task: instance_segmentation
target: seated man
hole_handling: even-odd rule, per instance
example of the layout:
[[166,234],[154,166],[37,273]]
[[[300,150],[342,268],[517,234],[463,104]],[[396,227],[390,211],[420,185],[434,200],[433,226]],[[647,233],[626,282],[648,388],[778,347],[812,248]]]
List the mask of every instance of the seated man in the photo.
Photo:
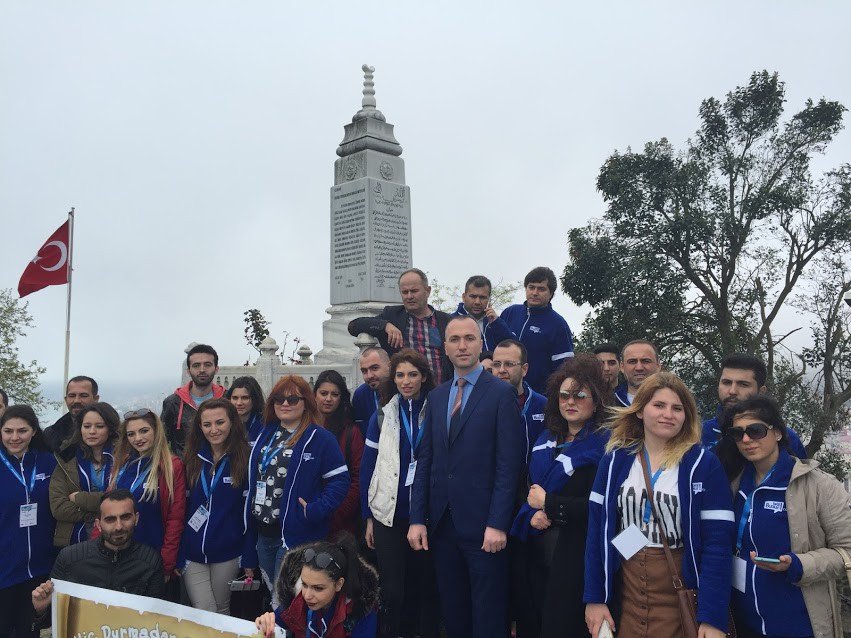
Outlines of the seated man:
[[[98,516],[95,520],[95,526],[101,534],[98,538],[62,548],[51,572],[51,577],[84,585],[158,598],[162,596],[165,581],[159,552],[133,540],[133,534],[139,518],[134,498],[128,490],[116,489],[102,495]],[[37,615],[42,618],[48,613],[54,585],[50,579],[32,591],[32,603]]]

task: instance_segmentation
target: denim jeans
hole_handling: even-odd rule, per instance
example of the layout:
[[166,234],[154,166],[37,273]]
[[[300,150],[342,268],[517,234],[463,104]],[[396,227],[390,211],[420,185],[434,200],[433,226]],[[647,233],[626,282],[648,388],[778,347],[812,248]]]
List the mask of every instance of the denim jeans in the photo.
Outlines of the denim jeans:
[[277,576],[280,570],[283,557],[286,551],[282,544],[281,538],[277,537],[266,537],[259,534],[256,547],[258,556],[259,566],[267,586],[272,595],[272,606],[274,610],[279,604],[276,585]]

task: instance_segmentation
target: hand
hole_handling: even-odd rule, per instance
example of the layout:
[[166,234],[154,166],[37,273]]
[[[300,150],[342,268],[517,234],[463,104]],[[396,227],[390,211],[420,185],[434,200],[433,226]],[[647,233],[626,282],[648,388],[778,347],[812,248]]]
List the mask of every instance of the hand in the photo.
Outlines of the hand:
[[498,317],[496,312],[494,308],[489,304],[485,311],[484,315],[488,323],[489,324],[495,321]]
[[545,530],[551,526],[551,521],[543,511],[537,511],[533,516],[530,522],[531,526],[536,529],[541,530]]
[[247,580],[252,580],[254,579],[255,571],[253,568],[244,568],[244,570],[245,576]]
[[307,518],[307,506],[308,504],[303,498],[299,497],[298,501],[299,503],[303,508],[305,518]]
[[408,541],[411,547],[416,551],[429,549],[428,545],[427,530],[425,525],[419,524],[412,524],[409,528],[407,536]]
[[403,339],[401,331],[396,326],[389,322],[385,325],[385,331],[387,335],[388,344],[393,348],[397,349],[402,347],[403,343]]
[[366,522],[365,539],[367,546],[371,549],[375,549],[373,519],[369,518]]
[[706,623],[700,623],[698,630],[698,638],[724,638],[726,635],[726,633]]
[[592,637],[597,636],[604,620],[608,622],[613,633],[616,629],[615,624],[608,608],[605,604],[593,603],[588,603],[585,609],[585,619],[586,625]]
[[77,490],[69,495],[69,500],[74,503],[76,504],[76,497],[79,492]]
[[482,550],[489,553],[496,553],[504,549],[507,544],[507,537],[505,532],[491,527],[486,527],[483,541]]
[[756,552],[751,550],[750,554],[751,562],[753,562],[757,568],[773,572],[785,572],[790,568],[792,560],[790,555],[782,555],[779,557],[780,563],[769,563],[761,561],[755,561]]
[[50,606],[52,593],[54,588],[52,581],[49,579],[34,589],[31,594],[32,605],[38,615],[40,615]]
[[255,620],[256,626],[265,637],[266,638],[271,638],[275,635],[276,624],[275,617],[273,612],[266,612]]
[[527,499],[528,505],[534,509],[543,510],[545,503],[546,493],[540,485],[535,484],[530,487]]

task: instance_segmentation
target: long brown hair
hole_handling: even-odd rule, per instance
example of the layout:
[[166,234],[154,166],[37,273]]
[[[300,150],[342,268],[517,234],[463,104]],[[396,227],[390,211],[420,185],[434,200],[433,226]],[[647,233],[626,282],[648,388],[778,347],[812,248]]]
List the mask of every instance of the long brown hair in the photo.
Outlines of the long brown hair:
[[147,411],[144,415],[127,418],[123,419],[119,428],[119,436],[114,449],[114,463],[111,474],[110,483],[110,489],[114,489],[120,469],[128,462],[131,448],[127,438],[126,428],[129,422],[139,420],[143,421],[150,425],[154,431],[155,436],[153,445],[148,455],[151,459],[151,470],[144,484],[143,493],[141,500],[152,501],[156,499],[159,489],[159,479],[161,475],[169,493],[169,501],[174,502],[174,473],[171,453],[167,440],[164,427],[158,416],[153,411]]
[[225,445],[224,455],[229,456],[230,466],[230,474],[233,488],[240,488],[247,479],[247,474],[249,451],[245,426],[233,404],[228,399],[220,398],[205,401],[200,405],[193,419],[191,427],[187,434],[184,455],[184,462],[188,484],[194,486],[197,482],[203,469],[203,464],[198,454],[205,443],[206,439],[201,428],[201,424],[204,412],[215,409],[224,409],[231,426]]
[[287,441],[286,448],[293,448],[297,443],[309,425],[316,422],[318,418],[318,410],[314,394],[308,383],[301,377],[297,375],[284,375],[275,385],[270,393],[265,405],[263,414],[264,422],[268,424],[281,421],[276,415],[274,407],[275,401],[289,395],[297,394],[302,397],[304,404],[304,412],[297,428]]
[[382,385],[380,389],[381,401],[382,405],[386,405],[398,392],[395,380],[395,375],[398,368],[401,363],[408,363],[417,369],[420,373],[422,377],[421,396],[426,396],[434,387],[434,376],[427,361],[423,355],[413,349],[407,348],[403,348],[394,354],[390,359],[389,377]]
[[105,402],[98,402],[85,407],[73,418],[74,424],[74,429],[73,434],[70,440],[70,445],[77,445],[84,458],[91,460],[94,458],[90,447],[84,443],[81,430],[84,417],[90,412],[96,413],[103,419],[108,431],[108,436],[106,445],[114,446],[115,442],[119,437],[118,431],[120,426],[121,418],[113,406]]

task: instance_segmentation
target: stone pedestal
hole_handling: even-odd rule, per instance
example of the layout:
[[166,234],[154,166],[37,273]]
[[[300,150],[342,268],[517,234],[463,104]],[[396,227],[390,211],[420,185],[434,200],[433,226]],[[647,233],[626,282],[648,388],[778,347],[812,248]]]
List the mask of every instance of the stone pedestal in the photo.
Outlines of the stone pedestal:
[[379,314],[386,304],[375,302],[363,302],[359,303],[334,305],[325,310],[332,317],[323,322],[323,349],[313,357],[317,365],[331,364],[345,360],[351,360],[358,356],[359,349],[355,342],[355,338],[348,333],[348,323],[355,318]]

